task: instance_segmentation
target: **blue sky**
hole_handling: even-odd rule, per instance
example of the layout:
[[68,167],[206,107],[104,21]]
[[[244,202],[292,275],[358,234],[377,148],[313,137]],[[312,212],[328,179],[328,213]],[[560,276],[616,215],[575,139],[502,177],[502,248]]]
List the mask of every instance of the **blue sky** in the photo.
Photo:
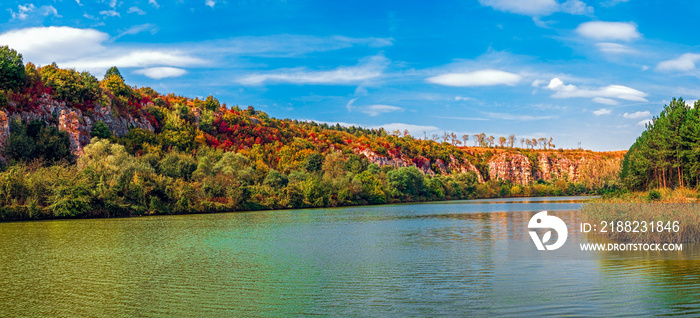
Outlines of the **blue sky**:
[[55,61],[59,66],[87,70],[101,78],[107,68],[116,64],[129,84],[192,97],[214,95],[229,105],[253,106],[275,117],[407,130],[417,137],[448,132],[534,138],[553,136],[556,147],[573,148],[579,144],[592,150],[617,150],[629,148],[651,117],[658,114],[672,96],[692,101],[700,99],[700,73],[699,22],[692,13],[700,12],[700,2],[692,1],[477,0],[453,1],[354,1],[115,0],[66,0],[44,1],[3,1],[0,13],[0,44],[16,48],[29,61],[43,66]]

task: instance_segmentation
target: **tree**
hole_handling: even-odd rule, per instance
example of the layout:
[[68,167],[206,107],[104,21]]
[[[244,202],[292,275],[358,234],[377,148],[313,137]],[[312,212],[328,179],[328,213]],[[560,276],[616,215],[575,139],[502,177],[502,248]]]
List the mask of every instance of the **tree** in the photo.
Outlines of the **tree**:
[[111,66],[106,72],[103,78],[103,79],[107,79],[111,77],[112,76],[117,76],[121,79],[122,83],[124,80],[123,76],[120,73],[120,72],[116,66]]
[[467,145],[467,142],[469,138],[469,135],[466,134],[462,135],[463,143],[463,144],[466,148]]
[[509,135],[508,140],[509,147],[513,148],[514,147],[514,143],[516,139],[515,135],[514,134],[510,134],[512,135]]
[[107,139],[111,137],[111,132],[108,126],[102,121],[97,121],[93,126],[91,133],[92,138],[93,137],[97,137],[103,139]]
[[494,144],[495,137],[494,136],[490,136],[487,138],[486,139],[489,147],[492,147]]
[[25,66],[24,66],[21,54],[7,46],[0,46],[0,89],[9,90],[16,89],[24,85],[25,81]]
[[506,142],[506,137],[501,136],[498,140],[500,147],[504,147],[504,146]]

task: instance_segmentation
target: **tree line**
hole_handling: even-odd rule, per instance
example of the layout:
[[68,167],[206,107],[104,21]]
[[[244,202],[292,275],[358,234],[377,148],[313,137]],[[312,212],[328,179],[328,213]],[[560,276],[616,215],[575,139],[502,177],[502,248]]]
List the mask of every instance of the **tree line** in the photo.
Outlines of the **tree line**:
[[655,188],[697,187],[700,183],[700,110],[698,101],[691,107],[681,98],[673,98],[669,104],[664,106],[662,112],[645,125],[645,130],[630,148],[623,160],[620,177],[622,182],[627,188],[635,190],[643,190]]

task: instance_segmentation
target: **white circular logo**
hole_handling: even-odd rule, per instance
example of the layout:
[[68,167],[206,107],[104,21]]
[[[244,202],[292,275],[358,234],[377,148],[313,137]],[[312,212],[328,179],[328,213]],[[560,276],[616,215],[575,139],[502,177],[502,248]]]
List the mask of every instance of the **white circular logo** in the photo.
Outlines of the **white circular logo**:
[[529,231],[529,233],[538,250],[555,250],[563,246],[568,236],[568,232],[566,224],[559,218],[551,215],[547,215],[547,211],[541,211],[543,212],[536,213],[530,220],[528,224],[528,229],[552,229],[557,232],[557,241],[552,244],[544,245],[551,239],[551,231],[546,232],[541,239],[539,237],[536,231]]

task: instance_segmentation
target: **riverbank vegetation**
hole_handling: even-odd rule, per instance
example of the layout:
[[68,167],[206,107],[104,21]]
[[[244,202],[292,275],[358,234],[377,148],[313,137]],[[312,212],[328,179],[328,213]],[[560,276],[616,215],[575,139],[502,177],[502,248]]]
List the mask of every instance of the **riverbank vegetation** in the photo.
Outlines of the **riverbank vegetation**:
[[13,220],[76,217],[101,217],[293,208],[337,206],[518,196],[576,195],[596,193],[596,189],[587,189],[583,185],[563,182],[548,183],[544,182],[523,186],[493,180],[480,184],[473,172],[445,175],[426,175],[415,167],[380,167],[357,155],[334,152],[323,155],[311,152],[295,169],[279,171],[255,159],[260,155],[253,152],[229,152],[204,146],[198,149],[195,155],[177,151],[162,152],[159,148],[145,151],[136,156],[129,153],[124,145],[105,139],[94,138],[74,164],[66,163],[48,165],[41,161],[20,162],[7,168],[0,175],[0,220]]

